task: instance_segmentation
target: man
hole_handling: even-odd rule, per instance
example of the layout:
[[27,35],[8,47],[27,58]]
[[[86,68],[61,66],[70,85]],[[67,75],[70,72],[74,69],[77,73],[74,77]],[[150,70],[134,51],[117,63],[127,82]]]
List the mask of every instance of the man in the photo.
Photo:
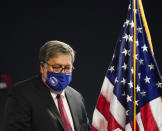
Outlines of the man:
[[41,75],[32,78],[19,83],[14,87],[12,89],[8,97],[6,108],[6,131],[89,131],[90,127],[85,108],[83,98],[80,93],[68,86],[71,80],[72,74],[72,70],[74,69],[73,64],[75,56],[74,51],[70,46],[62,42],[58,41],[49,41],[43,45],[40,49],[39,57],[40,61],[40,69]]

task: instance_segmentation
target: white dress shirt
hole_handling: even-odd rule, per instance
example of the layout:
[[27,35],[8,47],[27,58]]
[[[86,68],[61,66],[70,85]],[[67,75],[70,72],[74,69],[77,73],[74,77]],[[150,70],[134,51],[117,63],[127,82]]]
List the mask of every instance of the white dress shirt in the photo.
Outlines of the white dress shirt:
[[[60,95],[60,96],[62,99],[64,107],[66,112],[71,125],[73,131],[75,131],[74,128],[73,120],[71,114],[69,106],[67,100],[65,96],[65,92],[63,91]],[[57,97],[56,99],[57,94],[53,92],[50,92],[54,101],[56,106],[59,112]]]

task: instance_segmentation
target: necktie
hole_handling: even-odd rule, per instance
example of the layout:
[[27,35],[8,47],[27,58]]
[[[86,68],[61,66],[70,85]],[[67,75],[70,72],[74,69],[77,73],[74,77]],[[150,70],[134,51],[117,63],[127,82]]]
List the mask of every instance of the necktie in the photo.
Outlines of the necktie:
[[65,131],[72,131],[72,126],[71,128],[70,122],[66,113],[63,103],[62,99],[59,94],[58,96],[57,94],[57,97],[58,105],[61,117],[64,125]]

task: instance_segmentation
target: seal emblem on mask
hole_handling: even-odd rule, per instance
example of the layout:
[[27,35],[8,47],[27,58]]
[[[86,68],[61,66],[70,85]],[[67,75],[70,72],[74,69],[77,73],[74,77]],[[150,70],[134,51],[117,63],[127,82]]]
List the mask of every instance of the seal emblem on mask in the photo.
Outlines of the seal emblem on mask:
[[58,84],[58,80],[54,77],[50,77],[50,83],[54,86],[56,86]]

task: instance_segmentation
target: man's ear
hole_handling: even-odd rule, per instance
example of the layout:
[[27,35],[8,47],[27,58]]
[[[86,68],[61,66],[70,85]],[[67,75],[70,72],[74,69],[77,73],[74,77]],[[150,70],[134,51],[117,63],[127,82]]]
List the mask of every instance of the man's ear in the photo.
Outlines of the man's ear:
[[40,73],[43,73],[44,71],[44,63],[42,62],[40,62]]

